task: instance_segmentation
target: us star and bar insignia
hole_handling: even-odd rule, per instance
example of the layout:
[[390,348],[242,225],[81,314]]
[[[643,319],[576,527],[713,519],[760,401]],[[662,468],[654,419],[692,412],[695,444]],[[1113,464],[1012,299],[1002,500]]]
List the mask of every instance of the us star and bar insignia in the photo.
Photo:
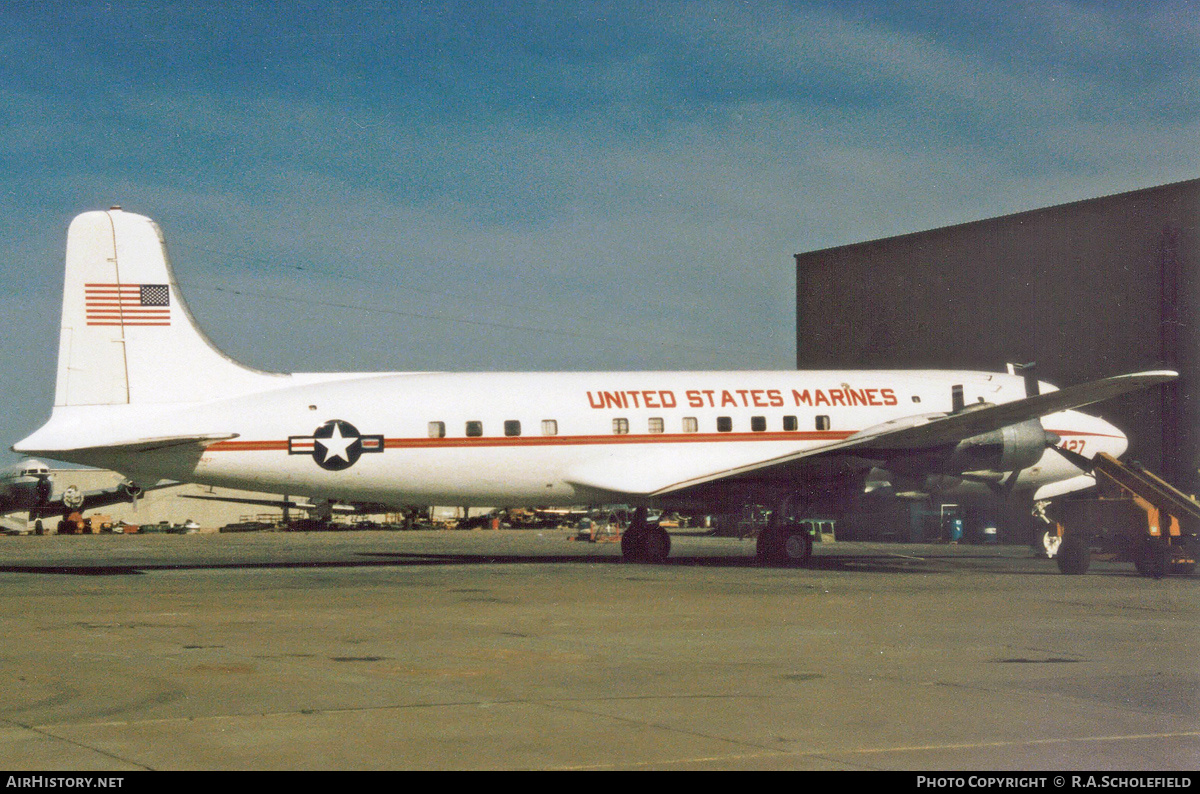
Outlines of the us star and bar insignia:
[[288,436],[288,455],[306,454],[311,456],[318,466],[328,470],[339,471],[350,467],[365,453],[381,453],[384,449],[384,440],[382,435],[363,435],[349,422],[334,419],[327,421],[310,436]]

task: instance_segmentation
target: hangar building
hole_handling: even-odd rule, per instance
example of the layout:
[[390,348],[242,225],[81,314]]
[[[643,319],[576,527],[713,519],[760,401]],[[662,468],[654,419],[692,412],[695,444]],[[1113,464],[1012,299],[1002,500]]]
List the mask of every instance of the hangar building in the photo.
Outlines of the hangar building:
[[1200,260],[1200,183],[1197,179],[894,237],[797,254],[797,363],[799,368],[959,368],[1003,371],[1008,363],[1036,362],[1040,379],[1062,386],[1116,374],[1163,367],[1181,372],[1178,382],[1116,399],[1090,409],[1126,430],[1131,442],[1128,454],[1188,492],[1200,491],[1200,407],[1194,394],[1200,372]]

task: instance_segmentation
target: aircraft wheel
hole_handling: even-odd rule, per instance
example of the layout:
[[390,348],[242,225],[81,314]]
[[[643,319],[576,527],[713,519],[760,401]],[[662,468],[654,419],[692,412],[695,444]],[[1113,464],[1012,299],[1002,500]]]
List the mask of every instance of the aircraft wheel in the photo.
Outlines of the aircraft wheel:
[[1055,558],[1061,573],[1068,575],[1080,575],[1085,574],[1090,566],[1091,551],[1088,543],[1081,538],[1076,537],[1064,539]]
[[1195,572],[1196,563],[1193,559],[1192,561],[1182,562],[1172,562],[1170,568],[1170,573],[1176,575],[1189,575]]
[[620,542],[623,559],[630,562],[639,562],[644,560],[646,556],[645,530],[638,528],[629,528],[622,534]]
[[782,544],[782,557],[785,564],[792,566],[805,566],[811,561],[813,546],[812,536],[806,531],[802,530],[787,533]]
[[1143,576],[1152,576],[1148,557],[1143,543],[1138,543],[1131,549],[1126,551],[1128,557],[1134,564],[1136,571]]
[[1058,535],[1056,530],[1048,529],[1041,533],[1039,552],[1045,559],[1052,559],[1056,557],[1060,549],[1062,542],[1062,538]]
[[785,553],[784,549],[785,541],[784,534],[777,528],[769,527],[764,529],[758,534],[756,542],[756,554],[759,564],[769,566],[779,565],[784,559]]
[[1177,575],[1190,575],[1195,571],[1196,565],[1195,553],[1196,549],[1196,540],[1192,537],[1182,538],[1180,549],[1182,553],[1182,559],[1173,560],[1170,565],[1169,573]]
[[1134,564],[1142,575],[1151,577],[1155,579],[1160,579],[1166,574],[1169,563],[1170,548],[1166,545],[1147,538],[1142,543],[1138,553],[1138,560],[1141,564]]
[[644,536],[642,540],[642,547],[645,561],[656,564],[665,563],[669,555],[671,543],[669,534],[660,527],[653,526],[644,531]]

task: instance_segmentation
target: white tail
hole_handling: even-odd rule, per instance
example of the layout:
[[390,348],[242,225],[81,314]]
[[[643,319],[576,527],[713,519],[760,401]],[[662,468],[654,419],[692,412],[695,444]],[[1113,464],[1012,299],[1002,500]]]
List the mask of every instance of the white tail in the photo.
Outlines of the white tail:
[[157,225],[149,218],[115,209],[78,215],[69,227],[55,406],[72,406],[196,402],[262,390],[278,377],[240,365],[219,351],[196,325],[181,295],[167,258],[164,239]]

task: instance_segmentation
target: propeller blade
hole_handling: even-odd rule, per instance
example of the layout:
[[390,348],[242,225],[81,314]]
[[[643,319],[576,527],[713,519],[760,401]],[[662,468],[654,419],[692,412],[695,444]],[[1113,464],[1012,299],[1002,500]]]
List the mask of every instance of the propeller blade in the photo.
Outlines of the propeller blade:
[[136,513],[138,506],[138,501],[143,493],[143,489],[134,483],[129,481],[123,481],[118,487],[129,500],[132,506],[132,510]]
[[[1062,438],[1055,433],[1046,430],[1046,447],[1058,453],[1071,463],[1077,467],[1088,473],[1092,472],[1093,465],[1090,459],[1079,453],[1061,446],[1062,442]],[[1036,391],[1036,377],[1034,381]],[[1030,367],[1034,365],[1024,365]]]
[[52,495],[53,485],[48,475],[39,478],[35,488],[35,492],[38,505],[40,506],[48,504]]
[[62,503],[67,510],[72,511],[80,510],[84,502],[84,496],[77,486],[71,484],[63,493],[61,497]]
[[1016,469],[1009,473],[1006,479],[1002,481],[999,485],[998,491],[1002,498],[1007,500],[1011,495],[1022,469]]
[[[1056,433],[1049,431],[1044,431],[1044,441],[1046,449],[1052,449],[1061,454],[1075,465],[1083,468],[1082,463],[1088,464],[1084,471],[1090,471],[1090,462],[1080,454],[1066,450],[1059,446],[1062,442],[1062,438]],[[1023,469],[1014,469],[994,489],[998,495],[1006,499],[1010,496],[1014,489],[1019,476]],[[1036,384],[1033,391],[1036,395]],[[1080,460],[1075,460],[1071,455]]]
[[[1088,473],[1092,472],[1092,461],[1081,454],[1060,446],[1062,442],[1061,436],[1046,430],[1045,435],[1046,448],[1054,450],[1075,466]],[[1040,385],[1036,373],[1037,366],[1035,361],[1025,364],[1009,364],[1009,373],[1022,376],[1024,380],[1026,398],[1035,397],[1040,395]],[[997,490],[1000,495],[1006,499],[1011,494],[1022,470],[1018,469],[1011,472],[998,486]]]
[[1048,448],[1053,450],[1061,455],[1068,461],[1077,467],[1090,474],[1093,469],[1093,464],[1092,460],[1079,453],[1054,444],[1049,444]]

